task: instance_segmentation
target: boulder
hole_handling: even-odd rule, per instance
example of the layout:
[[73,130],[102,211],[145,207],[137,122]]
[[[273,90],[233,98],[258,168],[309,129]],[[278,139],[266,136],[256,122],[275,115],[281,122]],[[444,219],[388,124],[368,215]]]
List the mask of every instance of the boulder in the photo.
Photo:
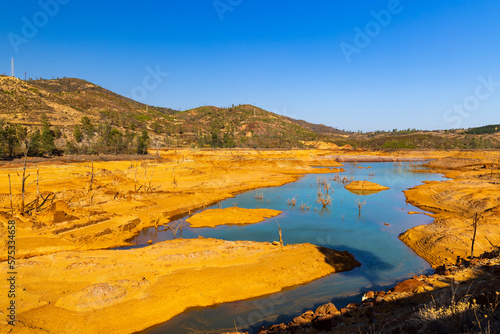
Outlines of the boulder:
[[341,313],[339,311],[334,304],[330,302],[330,303],[325,304],[318,307],[315,312],[316,316],[325,315],[337,315]]

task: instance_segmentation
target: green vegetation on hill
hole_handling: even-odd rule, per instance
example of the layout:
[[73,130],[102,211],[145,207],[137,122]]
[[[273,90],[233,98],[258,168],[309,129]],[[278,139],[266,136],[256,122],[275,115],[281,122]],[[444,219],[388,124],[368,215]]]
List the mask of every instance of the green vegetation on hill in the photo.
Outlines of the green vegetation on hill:
[[[116,129],[112,132],[115,137],[118,130],[126,139],[127,134],[133,133],[137,136],[142,136],[143,131],[147,132],[150,144],[155,147],[217,147],[224,148],[239,147],[262,148],[296,148],[303,147],[302,141],[319,140],[328,140],[333,133],[344,132],[322,125],[317,125],[295,120],[248,105],[241,105],[224,108],[207,106],[180,112],[172,109],[148,106],[116,94],[84,80],[67,78],[51,80],[33,80],[25,82],[14,78],[5,77],[0,79],[0,117],[10,123],[25,126],[30,133],[41,127],[40,117],[43,113],[53,125],[58,127],[63,138],[70,138],[60,147],[60,141],[56,141],[57,146],[68,152],[85,152],[91,147],[80,120],[85,119],[95,125],[97,134],[108,137],[106,128]],[[130,139],[127,145],[114,142],[118,139],[101,140],[104,144],[113,141],[113,147],[130,146]],[[93,150],[99,152],[104,150]]]
[[496,149],[500,148],[500,138],[495,136],[465,135],[460,133],[439,131],[418,131],[413,133],[400,135],[396,134],[381,134],[373,136],[362,134],[358,134],[334,141],[338,145],[342,146],[348,144],[355,148],[374,149],[470,149]]
[[307,141],[335,143],[340,146],[349,144],[355,148],[376,149],[483,149],[500,148],[497,126],[492,125],[463,132],[459,130],[439,131],[422,131],[414,129],[386,131],[367,133],[343,131],[320,124],[314,124],[273,113],[251,105],[240,105],[224,108],[205,106],[184,111],[146,105],[117,94],[84,80],[71,78],[48,80],[35,80],[25,81],[5,76],[0,78],[0,131],[0,158],[23,154],[22,147],[30,146],[29,155],[78,154],[89,154],[104,153],[108,154],[145,153],[147,147],[254,148],[302,148]]
[[498,125],[489,125],[481,127],[476,128],[472,128],[465,132],[467,134],[492,134],[500,131],[500,124],[496,124]]

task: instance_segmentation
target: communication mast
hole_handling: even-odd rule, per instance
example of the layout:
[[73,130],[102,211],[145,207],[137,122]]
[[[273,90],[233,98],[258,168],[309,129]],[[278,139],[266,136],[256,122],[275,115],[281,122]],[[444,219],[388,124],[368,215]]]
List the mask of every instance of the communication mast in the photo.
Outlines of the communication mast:
[[12,58],[11,61],[11,76],[14,77],[15,77],[14,64],[14,58]]

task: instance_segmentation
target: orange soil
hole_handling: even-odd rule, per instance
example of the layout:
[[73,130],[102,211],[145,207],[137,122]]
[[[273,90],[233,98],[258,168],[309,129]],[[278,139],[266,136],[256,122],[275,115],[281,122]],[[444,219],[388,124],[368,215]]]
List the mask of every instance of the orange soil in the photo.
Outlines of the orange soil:
[[424,210],[433,212],[434,222],[430,224],[413,228],[401,235],[400,239],[414,250],[434,267],[444,264],[456,263],[457,257],[465,259],[471,255],[471,250],[473,231],[472,225],[474,213],[479,213],[481,218],[478,225],[473,254],[477,255],[493,249],[492,244],[496,246],[500,245],[500,165],[495,164],[499,158],[500,154],[496,152],[479,152],[462,152],[451,154],[446,159],[439,159],[429,164],[438,171],[445,173],[451,180],[440,182],[427,182],[405,192],[408,202]]
[[[180,150],[161,152],[161,159],[138,162],[115,161],[94,163],[94,179],[90,192],[91,163],[72,163],[52,161],[37,164],[40,172],[39,189],[41,196],[48,199],[37,214],[30,205],[36,199],[36,169],[30,162],[26,203],[31,214],[19,214],[21,164],[0,164],[0,235],[6,236],[10,210],[9,187],[7,175],[11,174],[14,212],[17,228],[17,256],[19,264],[18,315],[24,325],[15,327],[17,333],[47,330],[54,333],[67,332],[121,332],[134,331],[166,320],[192,306],[206,306],[221,302],[254,297],[280,290],[288,286],[304,283],[350,266],[338,266],[345,261],[330,261],[313,246],[290,246],[282,249],[268,244],[240,243],[230,259],[221,257],[216,247],[228,247],[230,251],[234,245],[215,240],[209,241],[177,240],[127,252],[98,250],[129,244],[128,240],[145,228],[168,223],[177,215],[193,211],[245,191],[262,187],[278,186],[297,180],[302,174],[341,172],[342,169],[315,169],[310,166],[339,167],[334,158],[340,154],[354,160],[360,154],[371,159],[452,158],[476,163],[464,169],[449,171],[449,161],[435,166],[437,171],[446,171],[453,181],[429,182],[405,193],[411,203],[436,213],[437,220],[434,224],[413,228],[400,238],[434,266],[466,254],[470,244],[470,219],[465,219],[460,212],[476,199],[487,209],[478,232],[477,252],[488,249],[484,235],[495,244],[500,244],[498,222],[498,175],[492,180],[486,180],[487,170],[476,166],[496,160],[500,155],[489,152],[399,151],[390,153],[328,150],[280,151],[230,150],[205,151]],[[171,256],[170,247],[181,249],[184,244],[187,248],[176,253],[180,263],[169,258],[167,264],[158,267],[158,255]],[[201,243],[203,250],[218,253],[213,261],[205,254],[190,257],[197,247],[193,243]],[[5,320],[6,295],[0,296],[0,319]],[[175,301],[175,306],[159,307],[157,298]],[[76,310],[68,307],[77,296],[84,303]],[[0,243],[0,261],[6,260],[6,242]],[[253,273],[245,276],[240,287],[231,277],[239,277],[241,272]],[[249,259],[248,247],[257,249],[258,256]],[[187,271],[168,272],[180,266]],[[2,292],[7,281],[0,281]],[[197,280],[211,274],[211,279]],[[146,254],[157,250],[157,254]]]
[[[296,180],[304,174],[340,172],[341,170],[311,168],[318,165],[337,167],[342,165],[326,156],[329,152],[311,150],[305,151],[256,151],[252,150],[208,151],[181,150],[161,152],[161,158],[143,161],[97,161],[93,163],[94,177],[91,186],[92,162],[69,163],[67,158],[35,164],[29,158],[26,200],[27,214],[20,214],[22,162],[1,164],[0,174],[0,235],[7,236],[7,222],[11,217],[8,175],[11,176],[14,217],[17,227],[16,240],[18,268],[18,319],[22,321],[15,329],[16,333],[32,332],[39,328],[53,333],[96,332],[132,332],[167,320],[188,308],[254,297],[278,291],[286,287],[305,283],[336,271],[351,269],[356,262],[344,253],[333,257],[311,245],[280,248],[266,244],[249,243],[232,251],[236,244],[229,244],[212,260],[203,255],[197,261],[192,260],[193,241],[178,240],[164,243],[165,247],[184,245],[174,259],[158,268],[157,257],[143,255],[147,250],[132,250],[124,252],[98,250],[125,245],[144,228],[166,224],[180,214],[185,214],[251,189],[282,185]],[[94,300],[79,311],[67,307],[76,299],[81,301],[95,294],[101,302]],[[221,241],[198,241],[208,253],[215,252]],[[6,294],[0,297],[0,319],[5,325]],[[7,259],[6,241],[0,244],[0,261]],[[33,210],[38,187],[40,210]],[[174,271],[177,260],[187,269]],[[243,273],[253,273],[235,281],[229,277],[239,277]],[[262,250],[256,253],[248,251],[248,247]],[[3,292],[7,281],[3,280],[0,286]],[[143,286],[142,276],[150,283]],[[36,183],[37,167],[40,177]]]
[[[197,239],[187,240],[177,239],[140,249],[126,250],[103,250],[79,252],[62,252],[18,261],[17,312],[18,322],[15,327],[7,326],[4,302],[0,311],[0,333],[132,333],[166,321],[192,307],[203,307],[278,292],[284,288],[308,282],[335,272],[349,270],[359,265],[352,255],[306,244],[281,247],[270,244],[245,241],[234,242],[211,239]],[[6,291],[8,282],[4,279],[0,281],[0,291]]]
[[[330,173],[338,170],[312,168],[311,165],[324,165],[339,166],[338,162],[323,156],[329,151],[245,151],[241,150],[223,151],[202,151],[180,150],[176,151],[161,152],[162,159],[137,162],[127,161],[94,162],[94,178],[91,191],[88,191],[92,171],[90,162],[80,163],[50,162],[36,165],[28,162],[27,196],[25,204],[33,203],[36,197],[36,167],[40,173],[39,192],[44,197],[51,195],[40,212],[36,213],[32,210],[30,215],[19,215],[20,191],[22,164],[2,166],[0,173],[0,215],[1,219],[0,232],[5,231],[7,220],[10,214],[8,174],[11,175],[14,210],[18,229],[17,238],[17,257],[26,257],[68,250],[86,250],[108,248],[129,245],[127,241],[146,227],[154,227],[157,221],[161,225],[166,224],[177,215],[187,213],[231,197],[241,192],[262,187],[280,186],[297,180],[301,175],[311,173]],[[6,260],[3,243],[0,247],[0,260]]]
[[228,208],[224,209],[210,209],[194,215],[186,220],[193,228],[210,227],[215,227],[221,225],[242,225],[253,224],[261,222],[268,218],[276,217],[282,213],[281,211],[268,209],[254,209],[232,208]]
[[367,181],[353,181],[345,186],[345,190],[346,189],[353,193],[360,195],[367,195],[371,194],[390,189],[389,187],[382,186],[376,183],[371,182]]

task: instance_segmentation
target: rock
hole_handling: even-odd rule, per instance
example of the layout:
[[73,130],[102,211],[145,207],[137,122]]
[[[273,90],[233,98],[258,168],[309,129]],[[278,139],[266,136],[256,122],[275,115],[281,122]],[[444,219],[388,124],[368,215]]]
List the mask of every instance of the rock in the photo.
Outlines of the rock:
[[284,324],[277,324],[279,325],[274,325],[270,327],[269,331],[272,332],[277,332],[282,331],[287,329],[287,326]]
[[375,296],[375,293],[372,291],[368,291],[370,292],[365,293],[362,298],[362,300],[363,302],[368,300],[372,300]]
[[404,281],[397,284],[391,291],[397,293],[411,293],[418,292],[419,288],[423,287],[425,283],[416,279],[410,279],[405,281]]
[[326,315],[337,315],[341,313],[339,311],[334,304],[330,302],[330,303],[325,304],[320,306],[317,308],[315,313],[317,316]]
[[289,326],[294,327],[301,326],[306,324],[310,324],[311,322],[312,321],[304,318],[305,317],[299,316],[297,317],[295,317],[289,324]]
[[470,266],[475,266],[481,261],[477,258],[474,258],[470,260],[469,265]]
[[149,241],[146,243],[151,244],[153,243],[152,240],[147,240]]
[[273,240],[272,245],[277,246],[281,245],[280,244],[278,241],[274,241]]
[[357,310],[359,307],[359,305],[355,303],[349,303],[346,307],[347,309],[352,310]]
[[305,319],[311,321],[316,317],[313,311],[309,310],[310,311],[306,311],[304,314],[300,315]]

